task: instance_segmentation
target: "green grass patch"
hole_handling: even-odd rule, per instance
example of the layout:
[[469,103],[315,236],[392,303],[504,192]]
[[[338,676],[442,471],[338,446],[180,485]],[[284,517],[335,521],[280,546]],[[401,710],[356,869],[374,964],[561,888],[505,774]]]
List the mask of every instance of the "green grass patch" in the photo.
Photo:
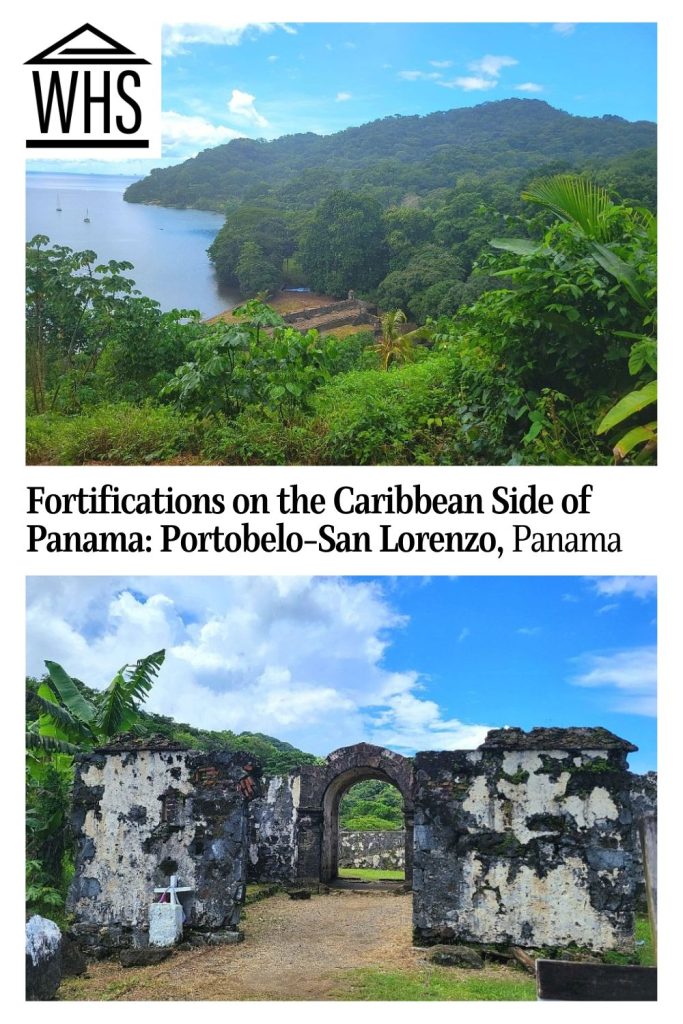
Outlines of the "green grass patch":
[[282,891],[282,886],[278,883],[265,883],[251,882],[246,885],[246,891],[245,904],[249,905],[270,897]]
[[431,967],[413,971],[387,971],[372,969],[360,969],[347,973],[344,988],[334,997],[344,1000],[373,1001],[536,1001],[536,986],[533,978],[503,967],[469,973],[450,968]]
[[389,870],[358,868],[340,868],[338,872],[340,878],[359,878],[363,880],[379,880],[383,879],[398,880],[404,880],[405,874],[403,870]]
[[643,941],[644,945],[636,947],[641,966],[656,966],[657,962],[649,919],[647,916],[641,916],[636,919],[635,937],[637,942]]

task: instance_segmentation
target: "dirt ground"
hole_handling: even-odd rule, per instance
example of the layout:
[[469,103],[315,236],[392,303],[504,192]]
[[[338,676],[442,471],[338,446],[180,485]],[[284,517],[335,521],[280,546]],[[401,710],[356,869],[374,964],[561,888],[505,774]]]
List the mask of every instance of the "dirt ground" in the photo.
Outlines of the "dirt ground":
[[426,952],[411,946],[411,913],[412,895],[377,892],[333,891],[328,895],[313,896],[310,900],[295,901],[282,894],[248,906],[242,926],[246,941],[237,945],[205,947],[189,952],[177,952],[157,967],[123,968],[115,962],[102,962],[90,965],[86,976],[63,983],[58,998],[62,999],[173,1000],[321,1000],[334,998],[343,982],[343,972],[363,966],[408,971],[424,962]]

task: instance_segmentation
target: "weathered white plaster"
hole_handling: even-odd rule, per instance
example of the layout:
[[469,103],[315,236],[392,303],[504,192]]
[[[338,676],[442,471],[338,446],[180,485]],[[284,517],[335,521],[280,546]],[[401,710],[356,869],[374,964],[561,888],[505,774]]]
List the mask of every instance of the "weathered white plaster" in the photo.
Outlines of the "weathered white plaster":
[[601,821],[617,820],[619,812],[607,790],[601,787],[595,787],[587,797],[570,796],[564,799],[564,806],[573,816],[578,827],[585,828],[591,828]]
[[179,904],[163,903],[156,903],[149,906],[149,944],[153,946],[167,947],[175,945],[182,937],[183,927],[183,908]]

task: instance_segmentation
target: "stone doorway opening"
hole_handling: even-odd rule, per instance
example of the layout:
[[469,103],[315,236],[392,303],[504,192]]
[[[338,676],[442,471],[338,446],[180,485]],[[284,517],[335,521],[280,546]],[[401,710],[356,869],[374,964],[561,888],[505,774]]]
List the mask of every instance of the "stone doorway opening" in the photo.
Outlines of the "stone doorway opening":
[[324,882],[333,882],[340,878],[340,850],[343,840],[340,836],[340,809],[343,799],[355,786],[370,782],[381,783],[373,787],[376,791],[393,794],[389,799],[401,805],[402,863],[404,874],[403,883],[412,884],[413,836],[412,771],[409,762],[398,755],[364,745],[334,753],[340,756],[336,772],[329,777],[322,798],[322,825],[320,871],[320,879]]
[[405,812],[403,799],[397,785],[379,779],[367,779],[350,785],[340,798],[338,816],[338,837],[337,878],[340,882],[356,882],[358,887],[401,888],[405,882]]

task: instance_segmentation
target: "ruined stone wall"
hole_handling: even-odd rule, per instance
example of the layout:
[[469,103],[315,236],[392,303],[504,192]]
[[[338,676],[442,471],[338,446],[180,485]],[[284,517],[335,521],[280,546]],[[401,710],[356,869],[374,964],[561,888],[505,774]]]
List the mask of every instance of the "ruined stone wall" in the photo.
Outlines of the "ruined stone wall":
[[287,777],[276,777],[264,780],[261,796],[249,804],[249,856],[248,873],[250,879],[261,881],[291,881],[296,878],[298,862],[296,836],[297,813],[300,784],[299,774],[295,773]]
[[153,888],[167,886],[172,873],[178,876],[178,886],[191,886],[194,890],[182,897],[188,927],[209,931],[237,928],[246,879],[246,824],[245,803],[254,783],[243,766],[249,762],[245,754],[203,753],[178,749],[178,745],[166,743],[165,748],[149,749],[134,743],[81,756],[77,762],[72,823],[77,840],[76,870],[67,907],[75,916],[78,940],[102,954],[102,947],[143,946],[147,943],[148,907],[156,899]]
[[641,840],[639,829],[639,822],[645,818],[657,818],[657,772],[649,772],[642,775],[632,774],[630,791],[633,817],[633,837],[634,871],[638,904],[640,909],[646,909],[646,896],[643,859]]
[[626,752],[636,748],[603,729],[538,729],[527,733],[512,729],[492,731],[483,745],[473,752],[418,753],[415,764],[414,933],[418,943],[461,941],[514,944],[531,947],[578,945],[598,950],[629,948],[633,941],[634,888],[630,794],[631,777],[626,768]]
[[367,314],[374,311],[374,307],[359,299],[346,299],[324,305],[306,308],[282,315],[286,324],[316,318],[323,315],[340,312],[363,314]]
[[388,870],[403,870],[405,866],[405,830],[383,831],[360,831],[342,830],[339,834],[339,868],[366,868]]

